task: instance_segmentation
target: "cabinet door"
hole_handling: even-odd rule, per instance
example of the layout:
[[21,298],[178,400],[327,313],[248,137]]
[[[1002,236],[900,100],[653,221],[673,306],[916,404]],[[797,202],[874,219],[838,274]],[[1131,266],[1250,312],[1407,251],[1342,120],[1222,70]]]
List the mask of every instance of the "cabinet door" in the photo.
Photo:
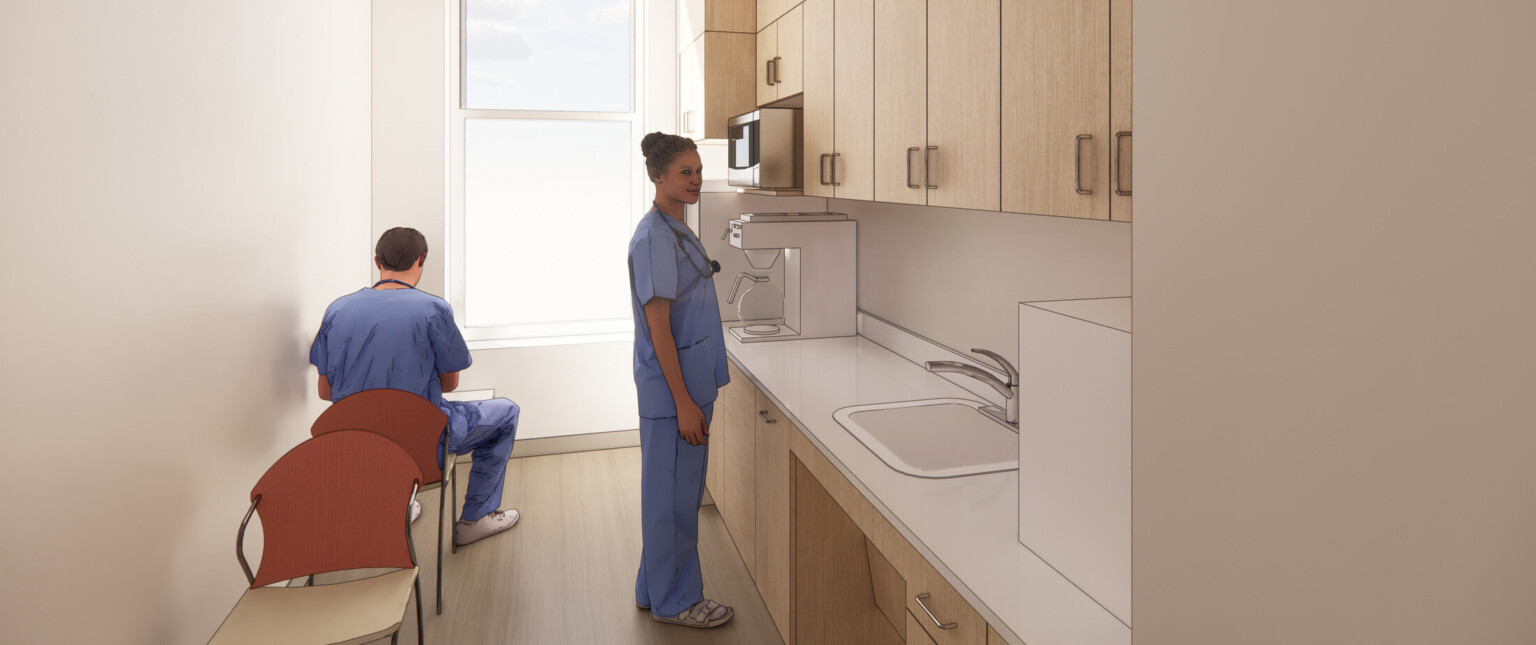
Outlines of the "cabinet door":
[[714,31],[754,34],[759,30],[756,23],[757,8],[755,0],[706,0],[705,30]]
[[1132,221],[1132,81],[1132,0],[1110,0],[1110,112],[1109,144],[1111,148],[1110,218],[1117,221]]
[[755,84],[757,104],[761,106],[774,102],[779,98],[778,88],[774,83],[772,71],[774,60],[778,55],[778,41],[779,23],[773,23],[758,33],[756,45],[757,57],[757,64],[754,71],[756,78]]
[[926,43],[927,13],[926,0],[884,0],[875,15],[875,106],[875,201],[926,205],[927,192],[923,185],[923,150],[927,143],[927,52]]
[[798,6],[797,0],[756,0],[756,13],[759,30],[781,18],[791,7]]
[[704,79],[703,40],[699,39],[687,45],[679,55],[678,84],[679,92],[677,129],[680,135],[696,139],[702,139],[704,134],[701,127],[703,115],[702,90]]
[[874,84],[873,80],[874,38],[874,0],[835,0],[834,105],[834,158],[829,175],[834,184],[834,195],[839,199],[874,200]]
[[[731,382],[720,391],[716,401],[709,437],[710,460],[706,473],[706,483],[717,481],[710,491],[730,535],[749,572],[754,571],[755,553],[752,539],[755,528],[755,501],[754,427],[756,387],[731,364],[727,364],[731,370]],[[717,479],[710,476],[716,472]]]
[[928,16],[928,144],[928,184],[938,186],[929,190],[929,205],[984,210],[1000,209],[1000,112],[999,61],[1000,49],[999,0],[930,0]]
[[778,22],[778,61],[775,68],[778,98],[782,99],[803,92],[803,71],[802,67],[803,35],[803,7],[797,4],[793,9],[783,15]]
[[699,132],[694,138],[728,139],[728,122],[730,118],[753,110],[757,104],[753,73],[756,49],[756,33],[706,32],[699,41],[705,45],[703,67],[704,71],[702,91],[703,116],[693,127]]
[[803,116],[803,134],[804,176],[802,184],[806,195],[822,197],[834,197],[834,191],[827,176],[830,154],[834,152],[834,67],[833,63],[834,39],[834,0],[806,0],[803,4],[803,69],[804,75]]
[[1004,25],[1003,124],[1003,209],[1023,213],[1102,219],[1109,219],[1108,155],[1111,133],[1105,131],[1109,116],[1109,0],[1004,0],[1002,19]]
[[788,433],[797,431],[787,418],[771,403],[767,396],[756,391],[755,432],[756,551],[755,578],[758,589],[781,636],[788,643],[789,584],[790,576],[789,552],[790,544],[790,471]]

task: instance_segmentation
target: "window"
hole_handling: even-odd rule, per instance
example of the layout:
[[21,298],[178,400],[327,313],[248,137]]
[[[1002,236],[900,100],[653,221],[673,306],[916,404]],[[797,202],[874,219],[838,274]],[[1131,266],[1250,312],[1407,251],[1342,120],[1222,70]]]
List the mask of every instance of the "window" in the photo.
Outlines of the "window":
[[632,324],[628,291],[627,242],[641,214],[644,172],[637,145],[643,133],[643,0],[451,0],[453,25],[449,101],[449,297],[469,341],[501,340],[513,345],[608,341],[631,338]]

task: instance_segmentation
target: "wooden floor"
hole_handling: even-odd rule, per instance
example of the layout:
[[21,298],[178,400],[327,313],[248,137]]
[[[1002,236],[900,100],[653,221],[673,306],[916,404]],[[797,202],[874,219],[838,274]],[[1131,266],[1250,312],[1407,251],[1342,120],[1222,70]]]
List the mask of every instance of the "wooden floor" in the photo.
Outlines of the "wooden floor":
[[[733,621],[715,629],[703,630],[652,622],[649,612],[634,607],[634,587],[641,547],[639,448],[621,449],[512,459],[509,463],[502,507],[518,509],[523,515],[514,529],[445,555],[444,613],[434,616],[436,564],[431,552],[436,543],[437,490],[420,494],[424,514],[413,527],[421,567],[427,643],[438,645],[530,643],[545,644],[783,644],[764,605],[714,506],[701,508],[699,548],[706,596],[735,608]],[[399,643],[416,642],[415,607],[409,606]],[[469,464],[459,465],[460,496],[469,474]]]

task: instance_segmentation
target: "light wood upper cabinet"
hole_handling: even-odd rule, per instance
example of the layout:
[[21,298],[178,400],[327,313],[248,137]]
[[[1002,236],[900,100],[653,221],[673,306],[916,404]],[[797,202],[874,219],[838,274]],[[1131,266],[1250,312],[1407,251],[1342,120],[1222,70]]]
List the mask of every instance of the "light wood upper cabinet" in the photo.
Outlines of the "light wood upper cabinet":
[[983,210],[1000,210],[1000,114],[999,51],[1001,44],[998,0],[929,0],[928,33],[927,135],[929,160],[928,180],[930,205]]
[[802,6],[803,16],[803,140],[802,144],[804,176],[802,185],[805,195],[834,198],[834,188],[828,179],[829,159],[834,150],[834,0],[805,0]]
[[[1122,169],[1130,168],[1130,0],[1003,0],[1004,65],[1003,84],[1003,207],[1008,211],[1110,220],[1112,206],[1130,220],[1129,174],[1119,176],[1122,195],[1114,196],[1116,176],[1111,172],[1112,155]],[[1112,40],[1112,18],[1121,25]]]
[[828,176],[833,184],[835,197],[843,199],[874,200],[874,17],[875,11],[874,0],[835,0],[834,36],[834,121],[833,134],[834,148]]
[[1110,158],[1110,218],[1117,221],[1132,221],[1132,76],[1132,0],[1110,0],[1110,126],[1109,130],[1111,151]]
[[778,29],[778,61],[775,65],[775,84],[779,100],[803,92],[803,7],[797,4],[777,21]]
[[755,83],[756,87],[757,105],[762,106],[778,100],[778,88],[774,80],[773,69],[779,56],[778,45],[779,24],[775,22],[757,33],[757,64],[755,69],[756,79]]
[[757,405],[753,416],[755,435],[755,467],[754,480],[756,491],[755,579],[759,591],[782,638],[789,642],[790,572],[790,528],[791,470],[788,439],[788,433],[799,432],[766,396],[754,388]]
[[874,64],[875,82],[874,121],[875,143],[875,201],[927,205],[928,199],[924,173],[924,151],[927,145],[927,0],[882,0],[875,15]]
[[865,200],[874,200],[874,84],[873,79],[874,35],[874,0],[806,0],[803,5],[804,135],[804,190],[806,195]]
[[704,31],[712,31],[746,33],[754,33],[758,31],[756,23],[757,3],[753,0],[677,0],[677,35],[679,51],[696,40]]
[[751,70],[756,56],[756,34],[706,31],[702,36],[679,53],[679,128],[681,134],[695,139],[724,139],[728,137],[728,118],[753,110],[757,102]]
[[756,30],[760,31],[768,25],[774,22],[794,8],[800,6],[800,0],[758,0],[756,4],[757,22]]
[[801,93],[803,89],[802,52],[803,45],[802,10],[799,5],[757,34],[757,73],[756,86],[758,105],[765,106]]

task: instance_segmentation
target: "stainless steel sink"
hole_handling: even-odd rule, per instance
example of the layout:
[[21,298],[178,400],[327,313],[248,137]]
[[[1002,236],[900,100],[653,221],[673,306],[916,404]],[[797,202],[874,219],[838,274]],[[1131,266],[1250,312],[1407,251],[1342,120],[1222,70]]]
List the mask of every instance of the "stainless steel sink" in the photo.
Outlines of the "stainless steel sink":
[[1006,471],[1018,469],[1018,435],[1016,430],[981,411],[987,404],[960,398],[942,398],[844,407],[834,413],[834,419],[890,468],[912,476],[928,478],[948,478]]

